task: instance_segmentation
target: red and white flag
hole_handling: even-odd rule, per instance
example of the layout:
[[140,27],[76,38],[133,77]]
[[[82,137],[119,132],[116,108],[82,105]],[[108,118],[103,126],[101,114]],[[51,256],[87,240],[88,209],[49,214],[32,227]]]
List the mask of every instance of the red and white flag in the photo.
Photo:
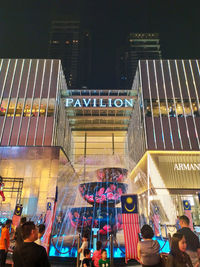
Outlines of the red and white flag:
[[188,218],[190,222],[189,226],[191,227],[189,228],[193,231],[194,230],[193,227],[193,222],[191,210],[191,205],[189,200],[183,200],[184,213]]
[[154,214],[152,218],[153,220],[154,228],[154,232],[155,236],[160,236],[160,224],[159,226],[160,222],[160,218],[159,214]]
[[16,230],[17,227],[20,223],[21,216],[23,208],[24,207],[20,204],[16,204],[15,210],[13,216],[12,220],[12,224],[15,230]]
[[124,233],[125,245],[125,260],[126,262],[131,259],[136,259],[138,258],[137,253],[137,245],[139,241],[138,235],[140,232],[139,220],[138,207],[137,195],[123,195],[122,197],[121,195],[122,209],[122,220]]

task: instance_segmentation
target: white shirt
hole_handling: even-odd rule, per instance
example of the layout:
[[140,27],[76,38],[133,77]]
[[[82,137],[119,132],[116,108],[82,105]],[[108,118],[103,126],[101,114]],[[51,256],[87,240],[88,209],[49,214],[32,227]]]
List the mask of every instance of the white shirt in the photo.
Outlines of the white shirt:
[[80,260],[82,261],[84,258],[84,251],[87,247],[88,249],[88,241],[84,241],[81,246],[80,248],[82,249],[81,253],[80,254]]

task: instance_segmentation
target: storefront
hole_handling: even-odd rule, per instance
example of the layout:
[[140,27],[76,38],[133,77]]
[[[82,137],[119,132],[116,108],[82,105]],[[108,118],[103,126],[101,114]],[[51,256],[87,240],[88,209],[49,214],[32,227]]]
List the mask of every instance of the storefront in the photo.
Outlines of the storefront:
[[187,200],[191,207],[193,222],[196,226],[200,224],[199,208],[200,176],[200,152],[194,151],[195,152],[187,151],[148,151],[139,162],[130,175],[134,190],[139,195],[140,213],[146,220],[151,219],[155,212],[156,211],[159,216],[161,224],[174,225],[176,224],[177,216],[180,216],[184,214],[183,200]]

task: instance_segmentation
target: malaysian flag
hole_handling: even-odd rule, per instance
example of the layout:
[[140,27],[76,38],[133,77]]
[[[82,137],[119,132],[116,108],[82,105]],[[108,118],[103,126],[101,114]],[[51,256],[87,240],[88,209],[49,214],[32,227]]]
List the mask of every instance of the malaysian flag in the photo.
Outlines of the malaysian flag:
[[138,204],[137,195],[123,195],[121,196],[122,210],[122,220],[124,233],[125,245],[125,256],[126,264],[129,259],[137,259],[137,245],[139,240],[138,239],[138,235],[140,231],[139,223]]
[[152,218],[154,226],[154,232],[155,236],[159,236],[161,235],[160,228],[160,221],[159,210],[157,206],[155,208],[154,206],[154,210],[153,208],[154,213]]
[[16,204],[15,210],[13,215],[12,222],[12,223],[14,227],[15,230],[18,225],[19,225],[20,221],[23,208],[24,207],[20,204]]
[[183,200],[184,212],[184,213],[188,218],[190,222],[190,225],[189,226],[192,231],[194,230],[193,227],[193,222],[191,210],[191,205],[189,201],[190,200]]
[[46,248],[47,254],[49,254],[49,250],[51,235],[53,224],[53,223],[55,219],[56,210],[57,204],[58,188],[56,186],[56,190],[54,203],[52,202],[48,202],[47,205],[47,209],[45,223],[46,228],[44,236],[43,235],[42,245]]

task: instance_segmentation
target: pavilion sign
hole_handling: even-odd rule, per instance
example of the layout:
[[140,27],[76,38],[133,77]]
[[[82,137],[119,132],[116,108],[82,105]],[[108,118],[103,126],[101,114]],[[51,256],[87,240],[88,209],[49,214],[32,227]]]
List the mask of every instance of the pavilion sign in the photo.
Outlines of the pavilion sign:
[[111,108],[114,107],[118,108],[123,107],[133,107],[133,99],[119,99],[121,98],[113,99],[109,99],[111,98],[105,99],[101,98],[99,99],[93,98],[89,98],[85,99],[85,98],[82,99],[66,98],[66,107],[72,107],[76,108],[83,107],[98,107],[102,108],[109,107]]
[[196,171],[200,170],[200,163],[175,163],[174,166],[174,170],[181,171]]

